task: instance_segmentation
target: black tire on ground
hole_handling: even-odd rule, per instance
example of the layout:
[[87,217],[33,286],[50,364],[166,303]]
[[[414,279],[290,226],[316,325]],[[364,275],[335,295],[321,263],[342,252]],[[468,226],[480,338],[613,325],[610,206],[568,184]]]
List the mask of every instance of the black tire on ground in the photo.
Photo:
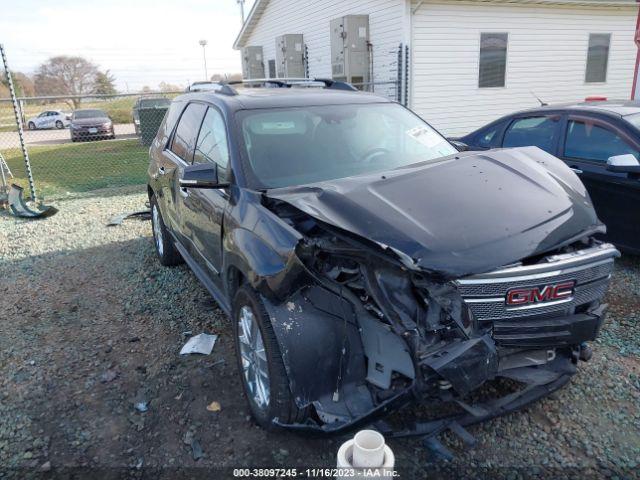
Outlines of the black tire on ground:
[[73,137],[71,137],[71,141],[75,143],[76,141],[77,143],[77,138]]
[[63,129],[64,127],[64,125],[62,121],[59,120],[55,122],[55,127],[58,129]]
[[33,122],[29,122],[28,125],[28,129],[31,130],[35,130],[36,128],[35,123]]
[[160,262],[163,266],[174,266],[183,263],[183,259],[176,248],[170,235],[164,223],[155,195],[152,195],[150,200],[154,246]]
[[[273,420],[277,418],[282,423],[304,422],[309,413],[308,409],[299,409],[295,403],[290,390],[288,379],[277,339],[268,315],[259,296],[250,286],[245,284],[239,288],[234,297],[232,308],[232,318],[237,364],[243,390],[253,417],[257,424],[268,430],[278,429]],[[261,408],[252,397],[244,374],[240,351],[239,322],[241,311],[244,306],[249,307],[255,318],[262,337],[268,367],[270,392],[267,406]]]

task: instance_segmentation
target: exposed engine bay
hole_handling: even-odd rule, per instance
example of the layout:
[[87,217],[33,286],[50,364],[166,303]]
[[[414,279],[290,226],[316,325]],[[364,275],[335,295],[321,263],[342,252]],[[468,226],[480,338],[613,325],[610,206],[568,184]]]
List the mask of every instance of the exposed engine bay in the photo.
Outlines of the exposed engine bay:
[[[385,413],[411,403],[448,402],[456,405],[461,413],[424,424],[408,426],[402,435],[432,435],[446,429],[457,429],[464,439],[467,435],[462,426],[491,418],[518,408],[564,385],[575,372],[578,359],[587,360],[591,353],[585,342],[595,339],[607,309],[600,301],[606,290],[618,250],[587,235],[550,251],[487,273],[452,278],[445,273],[428,271],[419,267],[400,252],[362,238],[322,222],[281,200],[265,199],[265,205],[303,235],[295,251],[298,273],[294,292],[283,296],[265,289],[265,303],[277,335],[297,405],[314,409],[312,419],[303,424],[283,425],[291,428],[333,432],[372,422]],[[482,404],[467,402],[467,397],[485,383],[503,377],[522,384],[522,390]]]

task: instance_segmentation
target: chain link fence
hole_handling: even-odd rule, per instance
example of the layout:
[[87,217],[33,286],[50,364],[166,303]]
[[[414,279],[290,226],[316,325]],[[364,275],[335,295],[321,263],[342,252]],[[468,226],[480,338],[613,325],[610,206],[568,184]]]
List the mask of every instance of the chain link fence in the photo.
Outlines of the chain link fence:
[[[91,96],[79,97],[39,97],[19,99],[20,113],[26,146],[30,157],[32,170],[39,199],[59,199],[71,196],[97,194],[106,189],[127,186],[139,186],[142,192],[146,181],[149,146],[156,133],[171,100],[177,93],[168,94]],[[28,182],[11,99],[0,99],[0,154],[5,161],[13,177],[8,180],[26,189]]]

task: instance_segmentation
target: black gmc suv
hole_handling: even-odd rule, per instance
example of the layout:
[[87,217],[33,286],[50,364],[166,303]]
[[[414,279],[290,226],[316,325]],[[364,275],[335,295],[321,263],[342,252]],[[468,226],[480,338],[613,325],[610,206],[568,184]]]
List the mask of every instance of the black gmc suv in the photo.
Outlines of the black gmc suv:
[[[222,84],[214,91],[184,94],[173,101],[151,149],[148,187],[157,255],[164,266],[185,261],[232,320],[239,371],[250,408],[259,425],[328,432],[371,423],[387,412],[415,402],[444,402],[457,409],[438,422],[415,422],[404,433],[425,436],[450,428],[459,434],[463,426],[509,412],[559,388],[575,373],[578,360],[590,358],[587,341],[595,339],[607,309],[602,302],[618,250],[593,238],[604,229],[580,180],[563,162],[535,147],[461,153],[423,120],[401,105],[329,80],[311,82],[312,89],[276,81],[277,88],[237,88]],[[494,380],[512,385],[504,396],[481,400],[470,398]]]

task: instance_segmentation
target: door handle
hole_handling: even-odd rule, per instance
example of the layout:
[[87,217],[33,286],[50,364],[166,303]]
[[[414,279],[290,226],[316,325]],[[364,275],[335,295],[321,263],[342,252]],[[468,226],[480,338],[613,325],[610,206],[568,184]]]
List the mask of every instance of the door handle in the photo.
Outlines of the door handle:
[[161,166],[158,169],[159,174],[161,175],[165,175],[167,173],[165,167]]
[[573,171],[578,174],[582,174],[583,172],[584,171],[576,167],[571,166],[573,167],[570,167],[572,171]]

